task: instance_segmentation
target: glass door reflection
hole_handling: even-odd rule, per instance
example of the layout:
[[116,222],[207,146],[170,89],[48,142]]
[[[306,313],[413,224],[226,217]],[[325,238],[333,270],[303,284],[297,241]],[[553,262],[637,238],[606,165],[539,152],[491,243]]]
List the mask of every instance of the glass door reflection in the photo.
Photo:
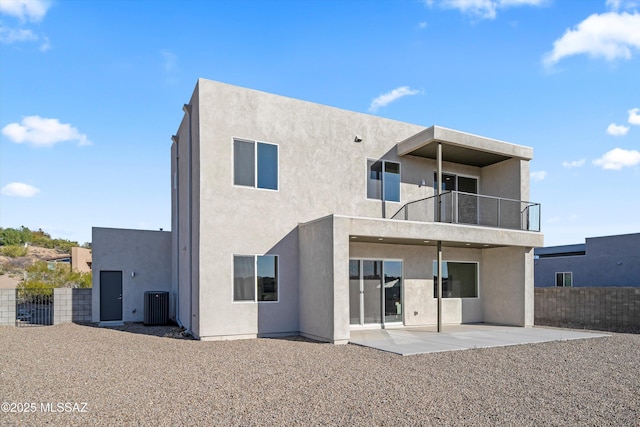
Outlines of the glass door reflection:
[[349,260],[349,289],[350,325],[382,325],[388,323],[402,323],[402,261],[368,260]]

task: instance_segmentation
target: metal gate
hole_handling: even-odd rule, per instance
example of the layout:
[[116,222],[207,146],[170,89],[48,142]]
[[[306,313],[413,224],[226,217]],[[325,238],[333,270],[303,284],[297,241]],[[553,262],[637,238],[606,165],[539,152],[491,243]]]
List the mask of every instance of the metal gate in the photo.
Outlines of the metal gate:
[[16,326],[34,326],[53,325],[53,314],[54,310],[53,299],[53,287],[36,287],[32,288],[20,288],[16,289]]

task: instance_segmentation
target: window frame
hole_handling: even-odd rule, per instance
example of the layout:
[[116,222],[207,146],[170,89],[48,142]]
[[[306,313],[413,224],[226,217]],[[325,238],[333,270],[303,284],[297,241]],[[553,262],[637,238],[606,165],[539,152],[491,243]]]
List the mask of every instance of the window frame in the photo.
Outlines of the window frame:
[[[277,254],[266,253],[268,254],[252,254],[234,253],[232,256],[231,266],[232,270],[231,281],[231,299],[233,304],[277,303],[280,303],[280,256]],[[252,257],[254,270],[253,269],[254,296],[253,300],[235,300],[235,257]],[[258,300],[258,257],[275,257],[275,272],[276,300]]]
[[[442,298],[450,300],[459,299],[479,299],[481,294],[480,290],[481,286],[480,267],[480,261],[456,260],[442,259],[443,263],[473,264],[475,264],[476,270],[476,296],[472,297],[445,297],[443,294]],[[435,292],[432,298],[437,299],[437,259],[433,259],[433,278],[434,282],[433,284]]]
[[[402,172],[402,163],[398,161],[392,160],[382,159],[366,158],[365,161],[366,172],[365,175],[365,194],[367,200],[376,201],[382,201],[392,203],[402,203],[402,189],[401,182]],[[384,192],[385,180],[384,176],[385,172],[385,163],[393,163],[398,165],[398,174],[399,178],[398,187],[398,201],[386,199],[385,190]],[[378,162],[382,163],[381,172],[381,198],[373,197],[369,197],[369,182],[370,170],[369,161],[371,161],[372,165]]]
[[[279,192],[280,188],[280,148],[278,143],[270,142],[238,137],[232,137],[231,166],[232,171],[231,178],[233,187],[242,188],[251,188],[257,190]],[[258,156],[258,144],[276,146],[276,187],[275,189],[258,186],[259,167]],[[249,143],[253,144],[253,164],[254,168],[253,175],[253,185],[248,185],[236,184],[235,149],[235,141],[240,142]]]
[[[572,271],[562,271],[560,272],[555,272],[555,287],[569,287],[573,287],[573,275]],[[558,284],[558,275],[562,274],[562,285],[560,286]],[[570,285],[566,286],[566,280],[567,274],[569,278],[570,276]]]
[[[443,170],[442,173],[443,177],[446,175],[455,176],[455,186],[456,190],[442,190],[443,193],[447,191],[459,191],[458,179],[459,177],[476,180],[476,187],[477,185],[476,191],[477,191],[476,195],[481,195],[480,190],[480,175],[474,175],[470,174],[447,171]],[[434,193],[438,194],[437,193],[437,170],[434,170],[434,178],[433,185]],[[473,194],[472,192],[467,194]]]

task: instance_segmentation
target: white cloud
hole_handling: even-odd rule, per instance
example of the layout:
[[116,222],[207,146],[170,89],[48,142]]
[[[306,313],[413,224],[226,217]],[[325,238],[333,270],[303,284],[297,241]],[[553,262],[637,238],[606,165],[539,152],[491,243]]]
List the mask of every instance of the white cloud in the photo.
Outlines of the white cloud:
[[7,44],[11,44],[16,42],[33,41],[38,40],[38,36],[34,34],[31,30],[27,29],[13,29],[4,27],[0,27],[0,42]]
[[498,9],[517,6],[540,6],[548,0],[441,0],[437,2],[434,0],[425,0],[425,4],[431,7],[435,4],[442,8],[451,9],[456,9],[463,13],[472,15],[484,19],[495,19]]
[[628,112],[629,116],[628,117],[628,123],[634,125],[640,125],[640,108],[629,109]]
[[640,151],[632,150],[627,150],[619,148],[616,148],[606,153],[600,158],[593,161],[593,164],[609,170],[619,170],[625,167],[632,167],[640,164]]
[[534,181],[541,181],[545,179],[547,174],[547,172],[545,171],[536,171],[530,173],[530,178]]
[[611,123],[607,128],[607,132],[609,135],[618,136],[622,136],[626,135],[629,130],[629,127],[622,125],[617,125],[613,123]]
[[420,91],[411,89],[409,86],[403,86],[392,90],[373,99],[370,105],[369,110],[371,112],[375,112],[381,107],[383,107],[400,98],[406,96],[414,95],[420,93]]
[[640,2],[635,0],[606,0],[606,6],[610,9],[616,11],[623,9],[631,10],[637,8],[640,4]]
[[586,160],[584,159],[579,159],[581,160],[569,161],[564,161],[562,164],[563,167],[569,168],[573,168],[582,167],[584,164]]
[[423,29],[427,27],[427,22],[423,21],[418,24],[418,28],[421,29]]
[[15,28],[4,26],[0,26],[0,43],[6,44],[10,44],[18,42],[25,42],[42,41],[40,48],[41,51],[49,50],[50,46],[47,36],[38,36],[32,29],[24,28],[24,25],[28,22],[40,22],[46,14],[51,4],[50,0],[0,0],[0,15],[15,17],[20,21],[20,25]]
[[35,196],[40,190],[37,188],[27,184],[18,182],[14,182],[6,185],[0,190],[1,194],[8,196],[23,197],[27,198]]
[[22,119],[22,123],[12,123],[7,125],[2,129],[2,133],[15,143],[28,143],[37,146],[52,146],[59,142],[70,141],[77,141],[79,145],[90,145],[91,143],[85,134],[81,134],[77,129],[69,124],[65,124],[61,123],[56,119],[43,118],[38,116],[29,116]]
[[611,9],[613,10],[617,10],[620,8],[621,4],[621,0],[606,0],[606,6]]
[[22,22],[29,21],[34,22],[38,22],[43,19],[52,3],[47,0],[0,0],[0,14],[12,16],[17,18]]
[[554,42],[553,50],[545,55],[543,61],[546,66],[551,67],[565,57],[581,54],[586,54],[593,58],[604,57],[608,62],[619,58],[628,59],[632,58],[632,50],[640,48],[640,14],[636,12],[632,14],[626,13],[609,12],[602,14],[593,14],[580,23],[573,29],[568,29],[563,36]]

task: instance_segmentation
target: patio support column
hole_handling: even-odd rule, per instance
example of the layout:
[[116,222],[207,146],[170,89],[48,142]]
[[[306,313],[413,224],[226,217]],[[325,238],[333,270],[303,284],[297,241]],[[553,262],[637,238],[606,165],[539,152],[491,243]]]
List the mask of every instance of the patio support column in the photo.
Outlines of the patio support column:
[[[442,241],[438,240],[437,243],[437,332],[441,332],[442,326]],[[442,183],[442,144],[438,141],[437,152],[437,207],[436,218],[437,222],[441,222],[441,205]]]

